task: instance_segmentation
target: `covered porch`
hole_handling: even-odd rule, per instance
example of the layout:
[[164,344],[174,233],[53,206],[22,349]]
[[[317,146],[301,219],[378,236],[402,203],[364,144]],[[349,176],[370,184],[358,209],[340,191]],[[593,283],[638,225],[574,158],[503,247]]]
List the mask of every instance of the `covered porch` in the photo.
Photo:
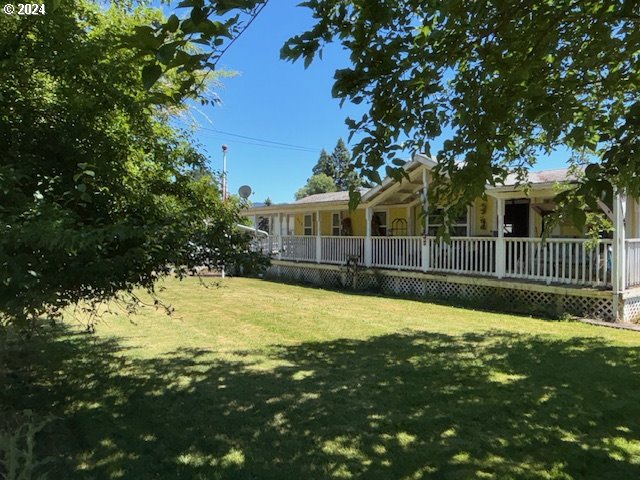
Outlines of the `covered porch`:
[[[514,279],[551,284],[564,284],[621,291],[640,285],[640,222],[625,217],[622,205],[628,203],[620,194],[616,200],[620,206],[614,209],[615,236],[599,239],[556,237],[545,238],[512,236],[512,227],[505,223],[505,205],[508,199],[499,197],[495,200],[497,236],[483,236],[469,235],[452,237],[449,242],[439,240],[431,233],[427,222],[421,235],[373,235],[373,206],[365,207],[366,235],[321,235],[323,215],[319,213],[313,217],[317,224],[310,235],[280,234],[276,220],[275,232],[266,238],[256,240],[255,247],[278,260],[335,265],[358,265],[362,267],[494,277],[500,279]],[[627,238],[627,225],[631,226],[631,238]]]
[[[276,235],[261,240],[257,248],[278,260],[338,265],[356,264],[366,268],[446,273],[517,279],[540,282],[547,284],[558,283],[600,288],[612,288],[614,277],[614,240],[602,239],[595,242],[585,239],[556,239],[518,238],[454,237],[448,243],[429,236],[379,237],[353,237]],[[640,257],[640,239],[626,239],[623,257],[628,265],[625,286],[640,285],[638,268]]]
[[427,196],[430,180],[430,159],[420,158],[406,165],[408,179],[400,183],[387,179],[380,186],[363,193],[360,205],[355,211],[349,211],[346,192],[316,195],[292,204],[252,210],[256,226],[266,218],[270,237],[256,241],[256,247],[279,261],[364,269],[466,277],[498,281],[507,286],[511,284],[531,284],[609,291],[613,298],[640,286],[640,209],[636,200],[627,198],[621,193],[616,195],[613,208],[602,207],[614,224],[614,233],[610,238],[590,239],[569,224],[557,226],[552,232],[545,232],[545,214],[553,209],[553,198],[560,178],[566,179],[566,172],[555,171],[536,174],[531,190],[526,193],[517,185],[488,188],[486,197],[479,198],[455,224],[455,235],[448,242],[437,240],[434,218],[421,218],[421,212],[428,209]]

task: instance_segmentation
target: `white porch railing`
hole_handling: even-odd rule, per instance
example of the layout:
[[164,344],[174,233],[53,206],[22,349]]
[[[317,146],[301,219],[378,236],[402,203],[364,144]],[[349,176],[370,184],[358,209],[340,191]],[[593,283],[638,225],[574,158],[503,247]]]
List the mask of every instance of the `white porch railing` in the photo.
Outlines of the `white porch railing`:
[[342,265],[347,263],[348,260],[355,259],[360,264],[364,264],[364,257],[365,237],[331,236],[323,236],[321,239],[321,263],[339,264]]
[[372,266],[392,269],[419,270],[422,268],[422,256],[421,251],[422,241],[422,237],[372,237]]
[[612,240],[606,239],[600,240],[594,245],[587,239],[570,239],[550,238],[545,241],[537,238],[505,238],[506,246],[505,277],[559,283],[595,286],[610,286],[612,278]]
[[[281,260],[310,261],[316,261],[316,236],[282,236],[281,239],[282,243],[282,247],[279,252]],[[277,239],[277,237],[272,238]]]
[[[500,239],[492,237],[453,237],[449,243],[430,237],[399,237],[271,236],[267,238],[253,240],[253,249],[279,259],[286,260],[343,265],[349,260],[356,260],[359,264],[379,268],[477,275],[510,278],[549,283],[557,283],[596,287],[610,287],[612,283],[613,241],[609,239],[601,239],[594,243],[586,239],[567,239],[551,238],[543,242],[540,238],[504,238],[504,263],[497,256]],[[626,244],[626,287],[640,286],[640,239],[627,239]]]
[[268,237],[255,237],[252,239],[251,246],[252,251],[260,252],[266,255],[272,255],[277,253],[278,248],[277,237],[270,236]]
[[469,273],[479,275],[493,275],[495,271],[495,264],[496,238],[484,237],[453,237],[449,243],[430,237],[427,239],[428,245],[428,269],[436,272]]
[[631,287],[640,285],[640,239],[636,238],[634,239],[626,239],[626,286]]

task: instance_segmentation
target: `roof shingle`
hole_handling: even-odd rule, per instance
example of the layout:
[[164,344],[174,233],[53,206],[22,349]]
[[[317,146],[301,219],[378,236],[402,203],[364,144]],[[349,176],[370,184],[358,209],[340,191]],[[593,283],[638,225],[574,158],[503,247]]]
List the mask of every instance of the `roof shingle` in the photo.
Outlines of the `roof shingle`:
[[[530,182],[532,184],[538,184],[560,182],[570,182],[578,179],[577,175],[568,168],[547,170],[536,172],[530,172],[527,176],[526,182],[521,182],[522,183]],[[518,180],[515,174],[510,174],[506,179],[504,184],[508,186],[517,184]]]
[[[326,202],[340,202],[349,200],[349,191],[339,191],[337,192],[331,192],[311,195],[298,200],[293,204],[323,203]],[[362,195],[363,195],[370,189],[361,189],[360,191]]]

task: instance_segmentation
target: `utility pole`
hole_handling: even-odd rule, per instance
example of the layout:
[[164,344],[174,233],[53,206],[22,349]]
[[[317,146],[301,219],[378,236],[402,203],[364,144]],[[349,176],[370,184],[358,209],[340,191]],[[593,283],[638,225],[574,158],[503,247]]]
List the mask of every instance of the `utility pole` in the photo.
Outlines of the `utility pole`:
[[223,159],[223,167],[222,180],[223,200],[226,201],[227,199],[227,191],[228,187],[227,180],[227,167],[226,169],[227,161],[227,154],[228,146],[225,144],[222,145]]
[[[227,167],[226,169],[227,163],[227,154],[228,146],[225,144],[222,145],[223,158],[223,162],[222,185],[222,192],[223,202],[227,200]],[[223,264],[221,271],[221,278],[225,278],[226,274],[225,267]]]

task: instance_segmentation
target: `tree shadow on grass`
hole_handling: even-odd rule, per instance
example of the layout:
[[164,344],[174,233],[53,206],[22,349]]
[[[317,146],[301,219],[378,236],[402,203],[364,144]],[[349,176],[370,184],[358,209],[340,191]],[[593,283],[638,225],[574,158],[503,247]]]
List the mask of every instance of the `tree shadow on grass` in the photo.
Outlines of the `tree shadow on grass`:
[[[432,478],[640,478],[640,349],[615,346],[591,337],[562,341],[538,336],[520,336],[501,331],[455,336],[409,331],[362,340],[342,340],[276,347],[260,352],[245,352],[244,361],[220,361],[212,350],[181,349],[159,359],[141,359],[123,348],[116,339],[82,335],[59,329],[48,342],[35,340],[27,353],[11,356],[13,373],[0,393],[1,405],[10,410],[30,408],[43,415],[52,413],[61,418],[40,437],[41,455],[55,455],[60,459],[49,474],[51,478],[215,479]],[[266,356],[280,365],[267,370],[256,359]]]

